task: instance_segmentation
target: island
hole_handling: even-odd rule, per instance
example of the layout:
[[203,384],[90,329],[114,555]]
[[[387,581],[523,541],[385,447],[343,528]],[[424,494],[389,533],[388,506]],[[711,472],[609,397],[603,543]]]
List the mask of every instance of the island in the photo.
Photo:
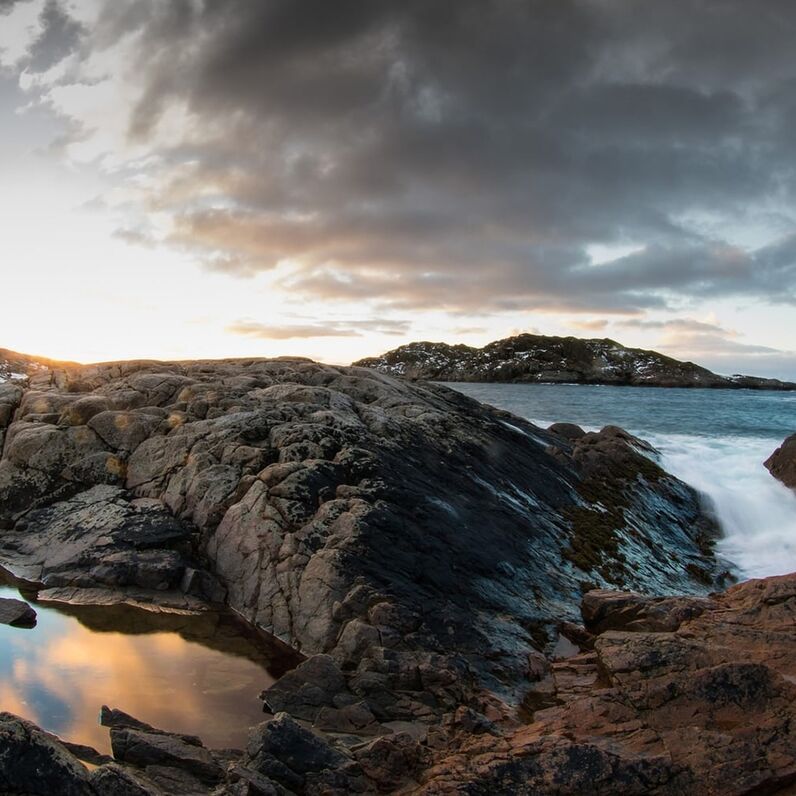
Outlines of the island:
[[776,390],[796,390],[796,383],[744,375],[721,376],[691,362],[683,362],[654,351],[627,347],[611,339],[587,339],[529,334],[521,334],[492,342],[481,348],[437,342],[416,342],[401,346],[380,356],[362,359],[354,365],[375,369],[386,374],[414,379],[448,382],[544,383],[586,384],[599,385]]

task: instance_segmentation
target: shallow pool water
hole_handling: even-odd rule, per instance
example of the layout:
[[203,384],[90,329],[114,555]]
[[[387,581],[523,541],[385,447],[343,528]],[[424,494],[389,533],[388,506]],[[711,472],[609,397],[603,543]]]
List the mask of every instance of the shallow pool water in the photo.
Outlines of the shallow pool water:
[[[31,720],[71,742],[86,744],[110,753],[108,729],[99,725],[98,716],[102,704],[123,710],[141,720],[165,730],[199,735],[208,747],[219,748],[244,746],[248,727],[264,720],[258,694],[296,661],[277,643],[255,633],[231,614],[211,612],[192,616],[153,613],[129,607],[45,606],[36,602],[23,594],[37,611],[37,626],[31,630],[0,625],[0,708]],[[21,597],[16,589],[0,583],[0,597]]]

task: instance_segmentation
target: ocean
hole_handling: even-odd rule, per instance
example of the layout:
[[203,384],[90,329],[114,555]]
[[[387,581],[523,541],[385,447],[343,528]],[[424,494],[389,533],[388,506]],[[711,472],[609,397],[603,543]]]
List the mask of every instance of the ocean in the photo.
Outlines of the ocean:
[[446,385],[480,401],[504,409],[544,427],[556,422],[573,422],[590,431],[613,423],[652,443],[660,452],[660,465],[701,492],[712,507],[724,532],[717,552],[735,564],[742,577],[762,577],[796,571],[796,494],[772,477],[762,464],[788,435],[796,432],[796,393],[735,390],[615,387],[576,385],[455,383]]

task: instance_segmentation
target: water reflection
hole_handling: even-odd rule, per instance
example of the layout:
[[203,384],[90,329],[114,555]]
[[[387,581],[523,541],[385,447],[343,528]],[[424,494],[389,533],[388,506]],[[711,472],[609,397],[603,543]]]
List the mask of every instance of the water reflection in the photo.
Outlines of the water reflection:
[[[36,629],[23,629],[0,625],[0,710],[14,712],[73,742],[87,744],[109,753],[108,729],[98,726],[98,714],[102,703],[116,707],[148,723],[167,730],[200,735],[208,747],[242,747],[248,727],[263,720],[258,694],[296,661],[282,647],[255,634],[229,614],[209,613],[198,616],[160,615],[128,607],[98,607],[76,606],[55,609],[35,603],[27,593],[39,616]],[[0,596],[19,597],[17,590],[0,583]]]

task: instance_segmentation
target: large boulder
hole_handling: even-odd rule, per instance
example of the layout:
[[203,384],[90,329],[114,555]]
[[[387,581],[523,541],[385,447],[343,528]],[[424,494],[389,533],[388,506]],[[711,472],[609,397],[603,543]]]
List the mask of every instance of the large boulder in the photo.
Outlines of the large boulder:
[[[714,527],[693,490],[661,470],[641,443],[616,429],[574,436],[552,433],[435,384],[411,384],[365,369],[324,366],[305,360],[245,360],[184,363],[139,362],[59,367],[29,380],[8,427],[0,478],[0,559],[28,579],[60,588],[192,589],[223,597],[244,617],[306,655],[329,654],[343,671],[355,674],[354,702],[364,700],[379,721],[411,719],[456,701],[467,677],[514,692],[530,651],[554,644],[561,619],[577,620],[577,601],[586,587],[646,589],[658,592],[705,591],[720,583],[724,569],[712,554]],[[327,724],[364,720],[365,711],[331,714],[350,705],[323,705]],[[200,573],[208,569],[221,580],[220,586]],[[434,704],[420,694],[432,687]]]
[[24,794],[28,796],[96,796],[90,784],[88,771],[56,739],[33,724],[10,713],[0,713],[0,794]]
[[785,439],[781,446],[768,458],[764,464],[773,476],[792,489],[796,489],[796,433]]

